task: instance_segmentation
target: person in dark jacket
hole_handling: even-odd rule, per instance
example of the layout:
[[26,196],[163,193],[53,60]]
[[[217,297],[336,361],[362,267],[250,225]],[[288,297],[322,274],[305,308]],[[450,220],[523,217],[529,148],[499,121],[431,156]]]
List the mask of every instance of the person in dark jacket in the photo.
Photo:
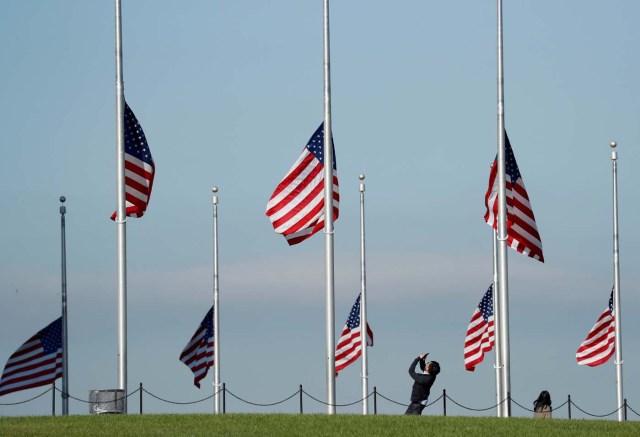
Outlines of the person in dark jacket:
[[[409,373],[414,381],[411,396],[411,402],[405,413],[407,415],[420,415],[426,406],[428,401],[430,390],[436,379],[440,371],[440,366],[438,362],[434,361],[425,362],[427,354],[422,354],[413,360],[409,369]],[[415,373],[415,366],[420,363],[420,368],[423,373]]]

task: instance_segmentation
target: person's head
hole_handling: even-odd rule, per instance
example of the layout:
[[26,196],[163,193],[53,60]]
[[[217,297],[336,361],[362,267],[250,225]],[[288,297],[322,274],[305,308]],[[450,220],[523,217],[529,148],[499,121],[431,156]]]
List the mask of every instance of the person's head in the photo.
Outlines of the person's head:
[[425,372],[433,376],[439,375],[440,371],[440,366],[438,362],[434,361],[430,361],[425,364]]
[[539,395],[537,399],[534,402],[534,406],[539,406],[546,405],[551,406],[551,399],[549,391],[543,390]]

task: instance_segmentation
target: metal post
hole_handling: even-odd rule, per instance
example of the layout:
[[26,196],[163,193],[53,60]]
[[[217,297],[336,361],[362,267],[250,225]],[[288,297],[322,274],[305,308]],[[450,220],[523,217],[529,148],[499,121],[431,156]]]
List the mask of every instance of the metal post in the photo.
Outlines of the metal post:
[[446,401],[447,398],[446,393],[446,389],[443,389],[443,414],[445,418],[447,416]]
[[302,385],[299,385],[299,408],[300,414],[303,414],[303,390]]
[[494,335],[495,339],[494,350],[494,361],[496,392],[496,413],[497,417],[503,417],[504,405],[504,394],[502,388],[502,373],[503,369],[502,362],[501,346],[502,342],[501,340],[502,330],[500,323],[500,300],[497,287],[498,280],[497,263],[497,233],[493,229],[492,234],[493,260],[493,301],[494,323]]
[[139,387],[139,412],[141,416],[143,413],[143,386],[142,382],[140,382]]
[[572,403],[571,399],[571,395],[569,393],[568,398],[568,403],[567,401],[568,409],[568,419],[570,419],[572,418],[571,407],[571,403]]
[[127,389],[127,288],[126,265],[126,212],[124,138],[124,99],[121,15],[121,0],[115,0],[116,36],[116,144],[117,166],[117,208],[115,221],[117,230],[117,324],[118,350],[118,388],[124,391],[124,413],[127,413],[127,401],[126,397]]
[[[498,281],[497,285],[500,308],[500,326],[502,330],[501,336],[502,380],[502,394],[510,392],[510,362],[509,339],[508,292],[507,241],[507,215],[505,173],[505,135],[504,112],[504,86],[503,63],[503,47],[502,0],[498,0],[498,124],[498,151],[497,155],[498,169],[497,175],[498,191],[498,221],[497,225],[498,241],[497,257],[498,261]],[[510,400],[507,400],[506,414],[503,407],[502,417],[510,417]]]
[[326,354],[327,410],[328,414],[336,414],[335,405],[336,401],[335,392],[335,319],[334,296],[334,265],[333,188],[333,155],[330,90],[330,51],[329,28],[329,0],[324,0],[323,17],[323,37],[324,47],[323,60],[324,94],[324,195],[324,224],[325,246],[325,271],[326,293]]
[[66,252],[66,225],[65,220],[66,208],[64,205],[66,198],[62,195],[59,199],[61,203],[60,209],[61,221],[61,285],[62,307],[62,416],[68,415],[68,380],[69,376],[68,367],[68,326],[67,297]]
[[624,421],[627,421],[627,400],[625,397],[624,402]]
[[623,376],[622,367],[623,363],[621,333],[621,305],[620,298],[621,294],[620,289],[619,250],[618,208],[617,171],[617,159],[616,142],[611,142],[612,177],[613,183],[613,251],[614,273],[614,309],[615,331],[615,354],[614,361],[616,372],[616,392],[618,411],[618,421],[624,421],[623,402]]
[[219,320],[219,283],[218,260],[218,197],[217,195],[218,187],[212,187],[213,197],[213,285],[213,310],[214,342],[214,413],[219,415],[220,411],[220,343]]
[[223,382],[222,387],[223,394],[222,407],[223,408],[222,413],[225,414],[226,412],[226,384],[224,383]]
[[360,317],[361,321],[360,326],[361,346],[362,350],[361,354],[362,366],[362,411],[363,415],[368,415],[368,375],[367,326],[366,279],[365,248],[365,210],[364,206],[365,202],[364,191],[365,193],[364,174],[359,174],[359,180],[361,181],[359,186],[360,194],[360,257],[361,279],[361,288]]
[[55,401],[56,393],[55,380],[52,384],[52,416],[54,416],[56,415],[55,408]]
[[374,415],[377,415],[377,388],[378,387],[374,386],[373,396],[374,400]]

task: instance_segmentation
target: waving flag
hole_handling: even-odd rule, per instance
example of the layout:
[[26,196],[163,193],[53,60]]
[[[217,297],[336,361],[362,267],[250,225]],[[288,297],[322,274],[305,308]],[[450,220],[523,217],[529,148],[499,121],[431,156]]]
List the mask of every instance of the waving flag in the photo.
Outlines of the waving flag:
[[[337,377],[337,373],[358,359],[362,352],[361,337],[360,302],[360,294],[351,310],[345,326],[342,332],[336,348],[335,359],[335,371]],[[373,334],[367,322],[367,346],[373,346]]]
[[22,345],[11,355],[6,364],[0,382],[0,396],[14,392],[50,384],[62,375],[62,357],[63,353],[62,338],[62,318],[59,318],[33,336]]
[[474,371],[476,365],[483,361],[484,354],[491,351],[495,343],[494,317],[493,294],[493,283],[486,292],[473,314],[467,329],[464,350],[464,362],[467,371]]
[[580,346],[576,353],[577,365],[586,365],[594,367],[604,363],[615,353],[615,322],[613,302],[613,289],[612,291],[607,309],[601,315]]
[[[133,112],[125,101],[124,127],[125,153],[125,181],[126,203],[126,216],[131,217],[142,217],[147,209],[152,189],[155,171],[155,167],[145,135],[140,125]],[[111,219],[115,221],[117,210],[112,214]]]
[[[269,218],[276,233],[283,234],[290,246],[305,240],[324,227],[324,136],[323,123],[312,136],[297,160],[279,184],[273,193],[267,205],[266,214]],[[334,220],[338,219],[339,207],[339,197],[335,150],[333,148],[333,214]]]
[[[508,138],[505,131],[505,176],[507,211],[507,245],[515,250],[539,261],[544,262],[541,240],[527,192]],[[487,209],[484,220],[497,231],[498,208],[497,156],[491,167],[488,189],[485,196],[485,204]]]
[[188,343],[182,352],[179,358],[183,363],[189,367],[194,374],[194,385],[200,389],[200,381],[206,377],[209,368],[214,365],[214,340],[213,317],[213,306],[206,315],[197,330]]

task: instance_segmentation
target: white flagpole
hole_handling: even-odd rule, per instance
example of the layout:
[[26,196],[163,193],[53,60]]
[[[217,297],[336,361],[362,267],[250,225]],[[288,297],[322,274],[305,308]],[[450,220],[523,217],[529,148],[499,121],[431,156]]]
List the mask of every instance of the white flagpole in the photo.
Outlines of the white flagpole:
[[212,189],[213,195],[213,268],[214,272],[213,277],[213,297],[214,295],[213,312],[214,342],[214,414],[220,414],[220,352],[219,329],[219,285],[218,262],[218,198],[217,194],[218,188],[214,186]]
[[123,401],[124,413],[127,412],[126,394],[127,390],[127,288],[126,265],[126,216],[124,138],[124,110],[122,44],[121,11],[121,0],[115,0],[116,32],[116,139],[117,171],[117,212],[115,221],[117,228],[117,288],[118,292],[117,309],[118,362],[118,388],[124,391],[125,397]]
[[493,259],[493,301],[494,323],[495,336],[494,355],[494,361],[496,391],[497,417],[502,417],[504,404],[502,402],[505,398],[502,388],[502,372],[501,339],[502,330],[500,324],[499,297],[497,291],[497,234],[494,229],[492,233]]
[[613,183],[613,250],[614,272],[614,306],[615,328],[615,357],[614,361],[616,372],[616,389],[618,412],[618,421],[625,420],[623,408],[624,401],[623,390],[623,367],[621,332],[621,315],[620,292],[619,250],[618,239],[619,239],[618,220],[618,203],[617,180],[617,159],[616,142],[610,142],[611,152]]
[[68,339],[67,308],[67,293],[66,260],[66,239],[65,220],[66,208],[64,205],[66,198],[62,195],[59,199],[61,203],[60,209],[61,219],[61,285],[62,307],[62,347],[63,351],[62,362],[62,415],[65,416],[69,414],[68,407]]
[[365,218],[364,201],[365,183],[364,185],[365,174],[359,175],[360,183],[360,233],[361,289],[360,316],[361,344],[362,350],[361,354],[362,362],[362,383],[363,415],[368,415],[368,363],[367,340],[367,322],[366,299],[366,275],[365,252]]
[[323,31],[324,53],[323,67],[324,77],[324,196],[324,218],[326,282],[326,329],[327,343],[326,347],[327,357],[326,369],[328,414],[335,414],[335,322],[334,299],[334,242],[333,235],[334,231],[333,222],[333,158],[330,93],[330,52],[329,29],[329,0],[324,0],[323,17]]
[[[502,379],[502,390],[505,398],[510,396],[510,362],[509,339],[508,292],[507,236],[507,216],[505,173],[505,138],[504,115],[504,88],[503,65],[503,51],[502,0],[498,0],[498,84],[498,172],[497,176],[498,190],[498,218],[497,257],[498,263],[497,274],[497,292],[500,308],[499,313],[500,317],[501,337]],[[510,417],[510,400],[507,400],[505,408],[502,408],[502,417]]]

